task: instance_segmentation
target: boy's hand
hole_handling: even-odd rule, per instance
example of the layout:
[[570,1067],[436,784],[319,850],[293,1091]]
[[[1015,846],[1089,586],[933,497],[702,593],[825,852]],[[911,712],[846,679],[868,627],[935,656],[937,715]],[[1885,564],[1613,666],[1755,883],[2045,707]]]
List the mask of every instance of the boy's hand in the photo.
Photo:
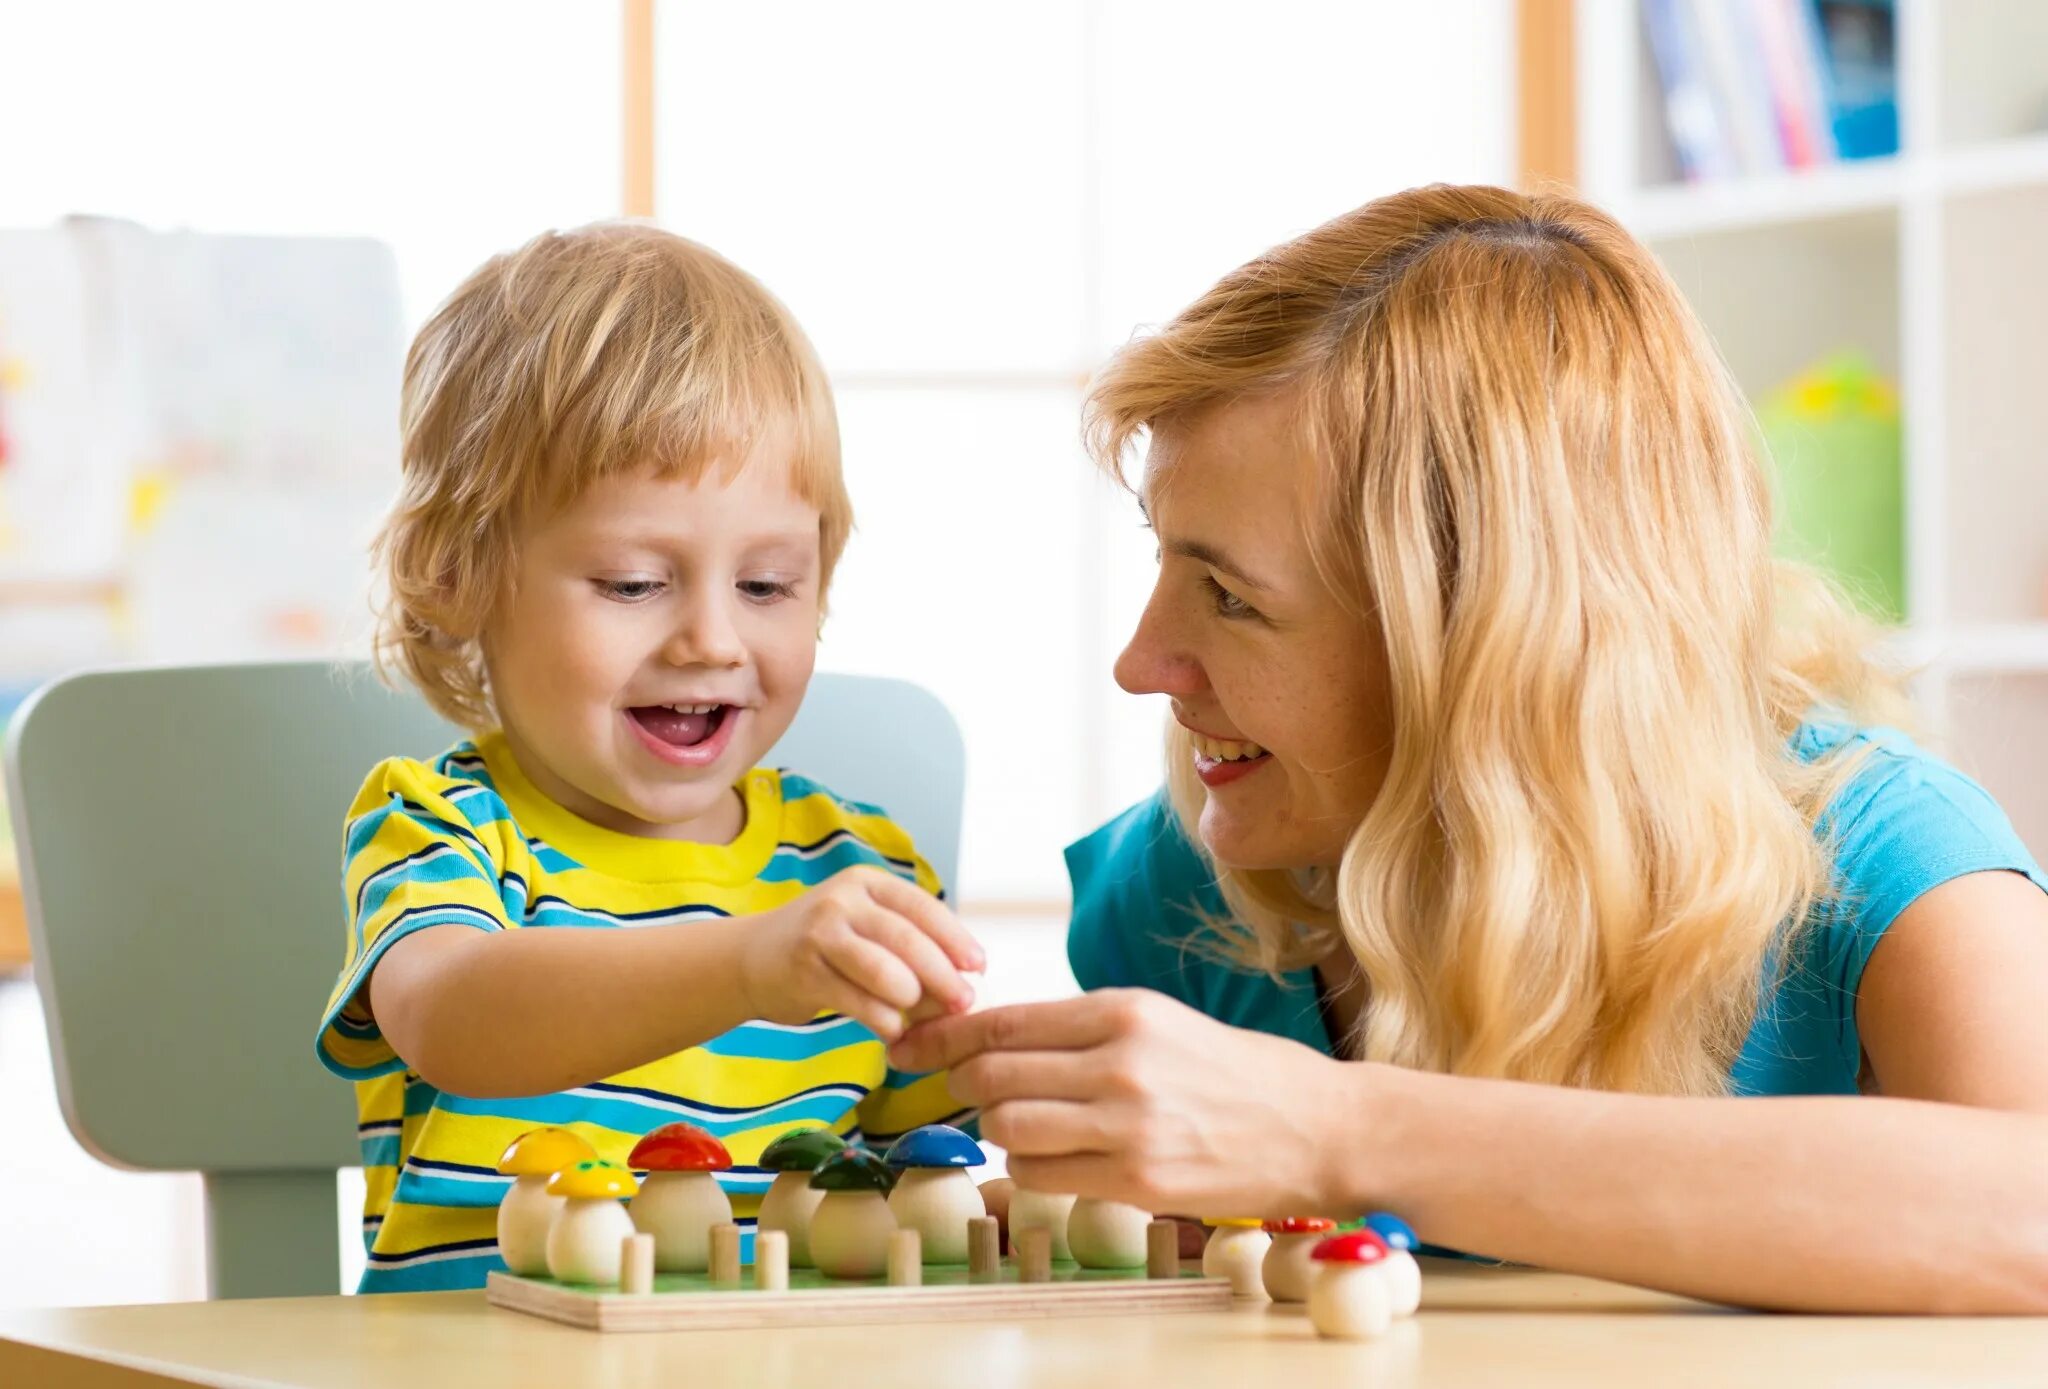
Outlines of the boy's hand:
[[982,949],[946,906],[915,885],[881,869],[864,866],[845,870],[789,903],[763,915],[746,936],[740,959],[740,978],[750,1016],[789,1024],[802,1023],[824,1009],[864,1022],[885,1041],[894,1041],[906,1028],[906,1014],[917,1020],[967,1011],[975,994],[962,972],[978,972],[986,966]]

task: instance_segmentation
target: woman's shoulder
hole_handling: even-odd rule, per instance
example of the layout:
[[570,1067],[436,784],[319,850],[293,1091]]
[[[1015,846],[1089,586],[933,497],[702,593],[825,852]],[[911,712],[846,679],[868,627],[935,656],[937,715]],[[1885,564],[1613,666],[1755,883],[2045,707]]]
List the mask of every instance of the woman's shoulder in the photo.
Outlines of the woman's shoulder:
[[1854,758],[1853,769],[1826,806],[1816,826],[1833,859],[1833,880],[1829,900],[1815,913],[1804,961],[1853,998],[1864,965],[1883,932],[1918,897],[1952,879],[1979,871],[2020,872],[2048,891],[2048,881],[1998,802],[1975,780],[1898,729],[1815,720],[1799,730],[1794,747],[1807,759]]
[[1141,985],[1158,988],[1186,968],[1189,938],[1225,910],[1212,868],[1188,839],[1162,791],[1133,806],[1067,848],[1065,857],[1074,897],[1068,939],[1069,958],[1078,982],[1087,989]]
[[[1794,747],[1804,759],[1849,758],[1854,768],[1823,811],[1816,828],[1833,850],[1839,886],[1854,888],[1858,913],[1867,917],[1887,905],[1886,896],[1916,886],[1921,892],[1960,872],[2008,869],[2042,880],[2040,871],[2003,809],[1981,784],[1898,728],[1815,720],[1800,728]],[[1892,916],[1911,901],[1893,902]]]

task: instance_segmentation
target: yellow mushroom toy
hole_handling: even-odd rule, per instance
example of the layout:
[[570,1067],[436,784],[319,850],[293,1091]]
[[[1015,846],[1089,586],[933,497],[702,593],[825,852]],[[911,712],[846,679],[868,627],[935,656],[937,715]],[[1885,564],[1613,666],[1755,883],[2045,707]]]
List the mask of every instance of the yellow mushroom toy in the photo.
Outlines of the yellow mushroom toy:
[[566,1283],[615,1284],[619,1281],[624,1240],[637,1231],[621,1200],[636,1195],[639,1187],[629,1168],[594,1157],[561,1169],[548,1179],[547,1193],[565,1198],[565,1204],[552,1223],[547,1242],[547,1268],[554,1279]]
[[554,1126],[527,1131],[506,1148],[497,1165],[498,1173],[516,1178],[500,1202],[497,1221],[499,1253],[512,1273],[536,1277],[548,1272],[546,1245],[551,1224],[563,1205],[563,1197],[548,1194],[546,1183],[554,1173],[577,1162],[597,1157],[591,1145],[572,1131]]

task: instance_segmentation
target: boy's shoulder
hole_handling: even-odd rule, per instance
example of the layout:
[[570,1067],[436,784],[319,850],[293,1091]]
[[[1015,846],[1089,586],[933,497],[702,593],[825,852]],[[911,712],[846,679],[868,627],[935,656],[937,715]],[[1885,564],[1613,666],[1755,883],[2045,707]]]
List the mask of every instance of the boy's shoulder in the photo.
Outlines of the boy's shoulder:
[[467,738],[428,760],[402,756],[387,757],[371,768],[355,798],[352,815],[390,803],[394,797],[414,803],[444,802],[453,804],[481,798],[503,803],[485,758],[475,741]]
[[[494,858],[489,847],[505,837],[496,831],[508,827],[516,833],[514,819],[475,740],[464,739],[430,760],[395,755],[376,764],[367,774],[347,813],[346,837],[350,853],[378,840],[401,842],[421,835],[458,839]],[[406,833],[385,827],[395,818],[406,822]]]

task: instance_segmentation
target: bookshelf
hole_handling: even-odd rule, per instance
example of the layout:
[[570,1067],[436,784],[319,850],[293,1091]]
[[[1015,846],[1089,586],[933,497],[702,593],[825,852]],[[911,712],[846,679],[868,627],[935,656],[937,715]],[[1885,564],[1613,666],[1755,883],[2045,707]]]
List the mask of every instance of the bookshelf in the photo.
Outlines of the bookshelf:
[[2033,0],[1896,0],[1900,150],[1896,156],[1692,185],[1680,181],[1663,134],[1662,92],[1637,0],[1578,0],[1571,22],[1578,191],[1630,224],[1670,266],[1754,401],[1832,347],[1857,346],[1900,385],[1904,437],[1907,625],[1899,650],[1924,667],[1918,688],[1936,744],[1998,796],[2037,855],[2048,855],[2048,386],[2048,157],[2048,6]]

